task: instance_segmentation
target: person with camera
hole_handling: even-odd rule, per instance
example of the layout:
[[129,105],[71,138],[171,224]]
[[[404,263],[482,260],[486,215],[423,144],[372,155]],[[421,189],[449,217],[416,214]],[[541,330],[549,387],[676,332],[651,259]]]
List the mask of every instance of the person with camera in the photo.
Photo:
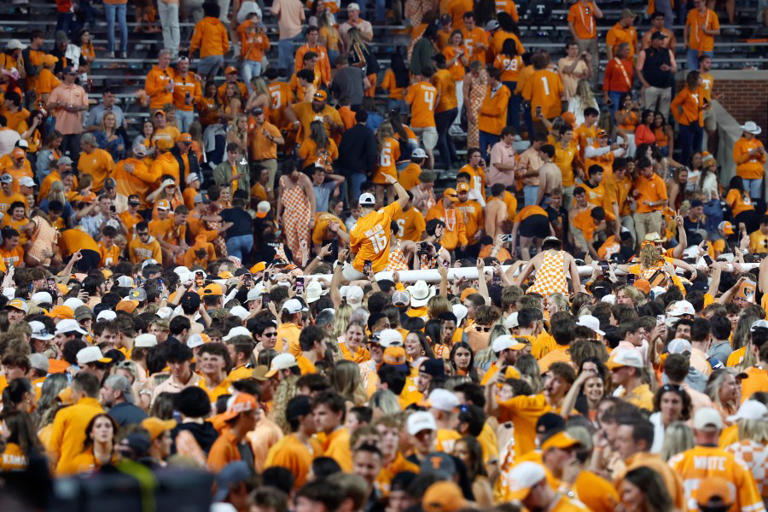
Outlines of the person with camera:
[[464,218],[464,213],[457,206],[459,199],[456,189],[452,188],[448,188],[444,190],[441,200],[430,209],[426,217],[427,221],[434,219],[440,219],[445,225],[444,234],[442,238],[442,244],[448,251],[452,251],[458,248],[462,251],[466,250],[468,243]]
[[592,73],[592,55],[586,51],[579,52],[579,46],[575,40],[568,40],[565,45],[566,52],[566,56],[558,60],[558,68],[566,95],[566,99],[569,100],[577,94],[577,90],[578,82],[583,79],[588,79]]

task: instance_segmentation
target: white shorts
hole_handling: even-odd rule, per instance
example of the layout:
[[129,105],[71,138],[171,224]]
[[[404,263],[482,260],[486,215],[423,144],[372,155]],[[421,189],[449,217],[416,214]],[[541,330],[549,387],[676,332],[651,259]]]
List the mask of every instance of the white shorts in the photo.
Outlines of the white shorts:
[[423,146],[426,150],[430,151],[436,147],[438,139],[438,135],[436,127],[427,127],[423,128],[413,128],[414,133],[421,136]]
[[359,280],[357,279],[362,279],[366,276],[363,273],[357,270],[353,267],[351,263],[347,262],[344,265],[342,272],[343,277],[348,281]]

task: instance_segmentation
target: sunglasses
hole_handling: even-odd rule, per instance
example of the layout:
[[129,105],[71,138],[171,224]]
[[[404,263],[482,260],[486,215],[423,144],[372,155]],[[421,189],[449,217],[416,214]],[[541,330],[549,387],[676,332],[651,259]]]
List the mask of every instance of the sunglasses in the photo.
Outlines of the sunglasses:
[[491,329],[491,327],[489,326],[475,325],[475,330],[479,332],[489,332]]

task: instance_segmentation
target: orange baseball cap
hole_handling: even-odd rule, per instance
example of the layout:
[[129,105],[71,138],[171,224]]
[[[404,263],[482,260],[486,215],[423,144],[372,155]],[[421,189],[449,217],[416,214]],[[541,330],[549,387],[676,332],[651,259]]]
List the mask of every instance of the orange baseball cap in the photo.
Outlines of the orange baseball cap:
[[215,283],[211,283],[203,288],[202,295],[213,296],[218,296],[223,295],[224,291],[221,285]]
[[253,274],[264,271],[266,268],[266,262],[260,261],[262,262],[258,262],[255,264],[250,268],[250,272]]
[[422,509],[426,512],[455,512],[465,507],[467,503],[460,488],[453,481],[438,481],[427,488],[422,499]]
[[159,200],[157,204],[157,209],[160,210],[170,210],[170,204],[168,200]]
[[446,188],[443,193],[443,197],[450,199],[453,202],[458,202],[458,198],[456,189],[452,188]]
[[115,307],[115,311],[122,311],[130,314],[134,312],[139,305],[139,301],[133,300],[121,300]]
[[383,354],[382,359],[382,364],[397,365],[406,365],[406,354],[404,348],[396,346],[392,346],[386,348]]
[[463,302],[469,295],[478,293],[478,290],[474,288],[470,287],[463,290],[460,295],[460,300]]
[[561,115],[562,119],[572,127],[576,127],[576,117],[574,113],[570,112],[566,112]]
[[542,453],[552,448],[558,448],[563,449],[572,447],[581,444],[579,440],[573,437],[565,431],[562,431],[553,435],[543,442],[542,447]]
[[228,66],[225,70],[225,74],[238,73],[238,69],[236,67],[232,66]]
[[149,432],[152,442],[166,431],[169,431],[175,428],[177,424],[176,420],[172,419],[168,420],[162,420],[156,417],[148,417],[141,422],[141,426]]
[[650,286],[650,282],[644,279],[640,279],[635,281],[634,286],[635,288],[640,290],[641,291],[646,295],[650,294],[651,287]]
[[468,192],[469,190],[469,186],[467,183],[461,182],[463,183],[458,183],[456,188],[457,192]]
[[160,114],[164,117],[167,115],[163,109],[155,109],[152,113],[153,118],[155,115]]
[[606,137],[608,136],[608,132],[602,129],[600,129],[599,131],[598,129],[597,136],[598,138],[602,137]]
[[327,99],[327,94],[326,92],[322,90],[317,90],[319,91],[316,91],[313,97],[314,100],[319,101],[326,101]]
[[61,305],[57,305],[51,309],[51,311],[46,315],[52,318],[63,319],[74,319],[74,310],[67,306]]
[[191,134],[187,133],[182,133],[177,140],[179,142],[192,143],[193,141]]
[[227,421],[233,419],[242,413],[258,409],[258,404],[254,396],[247,393],[240,393],[231,398],[226,411],[220,415],[222,420]]

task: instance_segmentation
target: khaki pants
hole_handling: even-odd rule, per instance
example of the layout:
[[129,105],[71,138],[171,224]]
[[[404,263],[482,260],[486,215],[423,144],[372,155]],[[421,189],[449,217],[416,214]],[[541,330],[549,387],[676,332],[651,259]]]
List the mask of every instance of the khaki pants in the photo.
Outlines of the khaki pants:
[[275,190],[275,179],[278,168],[278,164],[276,159],[268,159],[264,160],[255,161],[256,166],[260,166],[266,168],[269,173],[269,182],[268,184],[271,189]]
[[671,88],[665,88],[649,87],[645,89],[643,100],[645,108],[652,110],[657,110],[664,115],[665,119],[669,120],[669,110],[672,97],[671,96]]
[[597,37],[592,39],[576,39],[579,48],[579,52],[588,51],[592,57],[592,75],[591,80],[593,84],[597,84],[599,68],[599,54]]
[[635,213],[633,217],[635,225],[636,239],[637,244],[641,244],[645,238],[646,234],[655,232],[661,235],[662,220],[663,220],[661,211],[653,211],[655,212],[641,213]]

